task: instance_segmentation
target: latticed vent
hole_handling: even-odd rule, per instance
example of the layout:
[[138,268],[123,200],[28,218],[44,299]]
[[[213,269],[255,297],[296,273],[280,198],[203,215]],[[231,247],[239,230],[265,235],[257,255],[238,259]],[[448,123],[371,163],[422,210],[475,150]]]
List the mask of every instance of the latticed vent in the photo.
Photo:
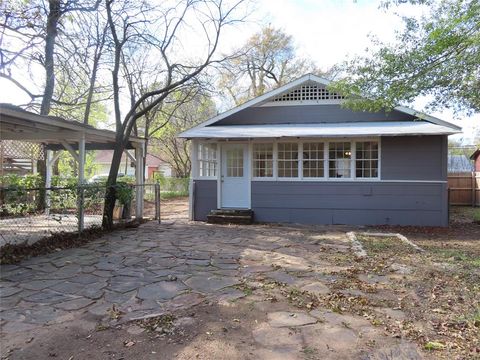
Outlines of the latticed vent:
[[302,85],[302,86],[286,94],[277,97],[272,100],[275,102],[304,101],[316,101],[335,100],[339,100],[344,99],[344,96],[337,94],[317,85]]

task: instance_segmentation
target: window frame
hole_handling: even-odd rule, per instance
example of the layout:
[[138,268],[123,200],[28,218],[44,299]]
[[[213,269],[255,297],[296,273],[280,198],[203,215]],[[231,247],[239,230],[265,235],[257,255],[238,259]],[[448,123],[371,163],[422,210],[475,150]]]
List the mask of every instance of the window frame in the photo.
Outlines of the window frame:
[[[210,141],[200,141],[196,143],[196,160],[195,158],[196,164],[196,174],[195,178],[205,180],[217,180],[220,169],[219,152],[219,147],[220,149],[219,143]],[[215,156],[214,160],[204,159],[201,156],[200,147],[206,145],[210,146],[215,145],[215,151],[214,149]],[[215,165],[215,175],[210,175],[206,176],[202,175],[201,171],[201,167],[200,165],[202,161],[209,163],[213,162]]]
[[[250,163],[251,169],[250,168],[251,178],[254,181],[276,181],[277,161],[277,151],[278,147],[276,142],[262,141],[253,141],[252,144],[250,154],[251,152],[251,159]],[[255,165],[254,167],[255,160],[254,156],[255,152],[255,145],[264,145],[272,144],[272,176],[268,176],[260,177],[255,176]]]
[[[263,143],[273,143],[273,177],[252,177],[251,181],[275,181],[280,182],[285,181],[322,182],[369,182],[381,180],[381,164],[382,154],[381,137],[360,137],[356,138],[308,138],[300,140],[287,139],[275,140],[270,142],[263,140],[255,140],[251,141],[252,144]],[[365,177],[356,177],[356,142],[378,142],[378,162],[377,177],[363,178]],[[329,177],[329,144],[333,142],[350,142],[352,155],[350,161],[350,177],[346,178]],[[303,177],[303,143],[314,143],[324,143],[324,177]],[[291,143],[295,141],[298,145],[298,177],[278,177],[278,144],[283,143]],[[250,163],[252,175],[253,173],[253,151]]]

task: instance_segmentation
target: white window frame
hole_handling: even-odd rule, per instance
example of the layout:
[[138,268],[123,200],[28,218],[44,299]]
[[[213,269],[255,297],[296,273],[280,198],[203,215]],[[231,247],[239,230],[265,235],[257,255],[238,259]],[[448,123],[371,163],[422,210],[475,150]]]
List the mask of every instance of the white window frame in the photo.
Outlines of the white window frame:
[[[275,170],[274,176],[277,182],[278,181],[296,181],[301,180],[301,175],[300,171],[301,169],[301,165],[300,165],[303,158],[303,142],[295,139],[284,139],[286,140],[276,141],[276,146],[274,146],[274,152],[275,150],[274,157],[276,166],[274,170]],[[278,176],[278,144],[282,144],[280,143],[295,143],[297,144],[297,148],[298,176],[296,177],[282,177]]]
[[[358,181],[369,181],[373,180],[373,181],[382,179],[381,178],[381,138],[377,138],[379,139],[357,139],[355,142],[355,158],[354,162],[355,166],[355,172],[353,175],[355,180]],[[357,177],[356,174],[356,143],[359,142],[373,142],[376,141],[378,145],[378,157],[377,162],[378,166],[377,171],[377,177]],[[353,156],[353,151],[352,154]]]
[[[252,142],[251,151],[250,149],[251,157],[251,162],[250,160],[251,167],[250,171],[251,175],[251,179],[254,181],[272,181],[276,180],[277,162],[276,156],[277,152],[277,144],[276,142],[268,141],[254,141],[256,142]],[[270,177],[258,177],[254,176],[255,170],[254,163],[255,145],[259,144],[257,145],[266,144],[272,144],[272,176]]]
[[[209,141],[197,141],[195,148],[195,159],[196,165],[195,174],[194,178],[201,180],[217,180],[220,169],[220,164],[221,164],[219,156],[219,145],[217,142]],[[200,161],[210,161],[210,160],[201,159],[201,155],[199,151],[200,145],[215,145],[215,175],[206,176],[202,176],[200,166]]]
[[[333,182],[368,182],[381,181],[381,173],[382,154],[381,137],[363,137],[361,138],[311,138],[299,140],[287,139],[269,141],[261,140],[255,140],[251,141],[252,144],[261,143],[273,143],[273,177],[251,177],[252,181],[291,181],[318,182],[324,181]],[[356,142],[367,142],[374,141],[378,143],[378,166],[377,177],[366,178],[360,177],[356,177]],[[351,172],[348,178],[329,177],[329,144],[333,142],[350,142],[352,155],[350,161]],[[303,177],[303,144],[315,142],[324,143],[324,177]],[[295,141],[298,145],[299,177],[278,177],[278,143],[291,143]],[[253,152],[250,163],[251,169],[251,174],[253,174]]]

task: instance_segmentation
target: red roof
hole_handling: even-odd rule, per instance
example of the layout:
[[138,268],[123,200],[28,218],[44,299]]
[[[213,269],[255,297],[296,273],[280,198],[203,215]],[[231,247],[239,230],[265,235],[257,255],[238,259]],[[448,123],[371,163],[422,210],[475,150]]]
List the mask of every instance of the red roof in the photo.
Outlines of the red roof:
[[[111,150],[100,150],[96,152],[95,162],[98,163],[104,164],[108,163],[108,164],[112,162],[113,155],[113,151]],[[155,155],[151,154],[147,154],[146,159],[146,166],[155,167],[157,167],[165,163],[161,158]],[[125,160],[126,155],[124,153],[122,156],[122,162],[126,161]]]

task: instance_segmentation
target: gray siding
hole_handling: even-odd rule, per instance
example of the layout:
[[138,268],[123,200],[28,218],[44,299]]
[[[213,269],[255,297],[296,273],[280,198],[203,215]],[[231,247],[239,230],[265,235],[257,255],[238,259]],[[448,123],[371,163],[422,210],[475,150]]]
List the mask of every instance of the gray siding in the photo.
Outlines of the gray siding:
[[447,136],[405,136],[403,137],[382,137],[381,144],[381,176],[383,180],[436,180],[447,181],[447,155],[448,149]]
[[[415,137],[382,137],[381,162],[382,179],[390,182],[361,182],[357,181],[339,182],[260,181],[252,182],[252,208],[255,214],[255,220],[262,222],[286,222],[312,224],[343,224],[366,225],[391,224],[405,225],[448,226],[448,195],[446,182],[447,174],[447,136],[417,136]],[[217,208],[217,180],[195,180],[195,220],[205,220],[209,211]]]
[[296,106],[276,106],[247,108],[219,121],[214,124],[215,126],[222,125],[262,124],[321,123],[350,122],[394,121],[410,121],[415,118],[410,115],[396,111],[388,113],[382,111],[373,113],[367,112],[357,112],[344,108],[339,105],[298,105]]
[[194,205],[194,220],[206,221],[208,213],[213,209],[217,209],[217,180],[194,180],[194,197],[193,201]]
[[337,224],[370,225],[390,224],[401,225],[448,226],[447,191],[446,183],[413,183],[397,182],[393,183],[323,182],[262,182],[252,182],[252,207],[257,222],[284,222],[310,224]]

